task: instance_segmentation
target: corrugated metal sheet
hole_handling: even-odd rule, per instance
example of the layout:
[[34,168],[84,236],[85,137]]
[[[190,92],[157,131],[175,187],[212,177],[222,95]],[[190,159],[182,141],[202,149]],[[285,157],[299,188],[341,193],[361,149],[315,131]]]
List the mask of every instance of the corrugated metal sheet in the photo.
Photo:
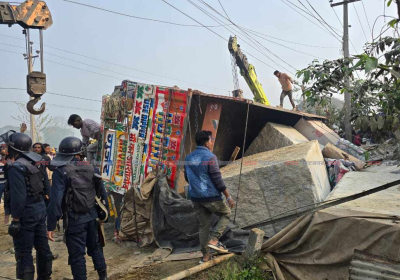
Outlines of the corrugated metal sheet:
[[273,106],[261,104],[248,99],[225,96],[220,95],[208,94],[197,90],[193,90],[192,93],[194,95],[198,95],[212,98],[228,100],[244,103],[249,103],[252,105],[266,108],[267,109],[278,111],[281,111],[289,114],[293,114],[301,116],[305,116],[309,118],[318,119],[322,120],[327,118],[326,117],[312,114],[305,113],[300,111],[295,111]]
[[372,279],[383,280],[400,280],[400,263],[377,256],[359,251],[356,250],[353,258],[350,265],[349,276],[349,280],[368,280]]

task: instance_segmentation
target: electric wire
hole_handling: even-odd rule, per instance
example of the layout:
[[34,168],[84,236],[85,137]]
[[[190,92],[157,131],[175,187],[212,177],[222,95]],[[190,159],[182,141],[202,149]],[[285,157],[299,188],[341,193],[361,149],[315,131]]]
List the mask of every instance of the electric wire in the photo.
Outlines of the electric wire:
[[277,40],[282,41],[284,42],[298,45],[303,46],[315,48],[331,49],[335,49],[338,47],[320,46],[312,45],[296,42],[290,41],[283,39],[282,39],[275,37],[259,32],[256,31],[251,29],[245,28],[242,26],[240,26],[244,29],[250,32],[261,35],[260,38],[264,38],[261,36],[263,36]]
[[[218,90],[225,91],[229,91],[229,89],[224,89],[207,85],[192,82],[180,79],[159,74],[146,71],[140,69],[134,68],[127,66],[104,60],[93,57],[86,55],[74,52],[56,47],[47,45],[44,46],[46,47],[67,53],[75,55],[96,61],[112,65],[131,70],[151,75],[160,77],[166,79],[174,80],[179,82],[186,83],[190,85],[195,85]],[[0,34],[0,36],[2,36],[18,40],[26,41],[23,39],[16,37],[3,34]]]
[[225,9],[220,0],[218,0],[219,3],[221,7],[225,14],[229,19],[230,21],[230,18]]
[[[242,40],[248,44],[249,44],[249,46],[256,50],[260,53],[262,54],[274,63],[287,70],[287,69],[282,66],[278,63],[276,62],[272,59],[260,49],[260,47],[256,44],[249,38],[245,35],[243,35],[251,41],[253,42],[251,43],[248,42],[242,38],[240,39]],[[204,13],[215,21],[219,23],[223,22],[221,21],[214,16],[209,13],[197,5],[193,3],[194,2],[188,0],[188,2]],[[235,33],[235,31],[230,27],[224,26],[225,29],[232,33],[232,32]],[[275,68],[270,65],[266,63],[263,63],[268,66],[272,69],[276,69]],[[242,51],[246,53],[248,53],[244,51],[244,50]],[[257,58],[260,62],[261,60]]]
[[[197,0],[201,3],[213,11],[226,20],[230,22],[247,38],[254,44],[258,46],[260,46],[265,49],[270,53],[293,69],[296,70],[292,65],[288,63],[284,60],[271,51],[250,35],[241,27],[231,20],[223,15],[217,10],[203,0]],[[198,8],[199,8],[205,13],[209,16],[213,17],[214,19],[216,18],[209,13],[199,7],[200,6],[194,5]],[[282,66],[275,62],[275,63],[281,67],[283,67]]]
[[[338,16],[335,9],[333,8],[335,7],[331,7],[331,8],[335,15],[337,19],[343,28],[343,24],[342,22]],[[351,39],[350,38],[349,36],[349,40],[355,52],[356,54],[357,52],[357,51]]]
[[[334,30],[335,28],[338,32],[342,32],[340,30],[328,24],[323,20],[318,19],[300,0],[298,0],[299,2],[306,10],[303,9],[289,0],[284,0],[286,1],[301,11],[315,20],[323,27],[328,31],[334,36],[336,37],[336,36],[340,38],[341,36]],[[330,31],[331,29],[333,32],[333,33]],[[312,5],[311,7],[313,8]],[[317,12],[316,13],[319,15]],[[334,33],[336,34],[333,34]]]
[[[101,112],[100,110],[96,110],[81,108],[74,107],[70,107],[62,105],[49,103],[46,102],[47,105],[49,105],[62,108],[69,109],[79,110],[88,111],[97,112]],[[12,103],[16,104],[21,103],[26,103],[26,101],[0,101],[0,103]]]
[[[293,74],[292,72],[269,57],[261,48],[258,44],[247,35],[242,32],[241,33],[253,43],[250,43],[242,38],[243,37],[237,37],[239,38],[244,42],[246,42],[251,47],[255,49],[266,57],[274,63],[280,67]],[[223,22],[199,6],[192,2],[193,1],[188,0],[188,2],[195,6],[196,8],[200,10],[215,21],[218,22]],[[223,26],[226,29],[231,32],[236,33],[235,30],[230,27]],[[276,69],[276,68],[269,65],[268,66],[272,69]],[[236,24],[232,22],[234,25]],[[244,50],[241,51],[245,52]],[[285,61],[284,62],[287,64]]]
[[[301,13],[286,2],[283,0],[280,1],[283,3],[300,15],[322,30],[327,33],[334,37],[335,39],[341,43],[343,42],[333,34],[328,30],[327,30],[325,26],[324,27],[324,28],[317,24],[313,21]],[[293,4],[292,2],[291,4]]]
[[174,9],[178,11],[194,21],[201,25],[219,37],[226,41],[229,41],[226,39],[222,36],[211,29],[195,19],[184,12],[168,2],[164,0],[160,0],[165,3]]
[[[46,59],[43,60],[54,64],[60,65],[78,70],[79,70],[103,76],[111,78],[116,79],[119,81],[124,80],[126,77],[125,78],[112,76],[97,72],[85,69],[84,69],[61,63]],[[16,54],[23,55],[23,53],[21,53],[5,50],[0,49],[0,52],[6,52]]]
[[256,34],[254,32],[250,31],[247,32],[249,32],[254,36],[258,37],[264,40],[269,42],[283,47],[299,53],[316,58],[322,59],[326,59],[324,58],[311,54],[301,51],[297,50],[287,46],[270,40],[266,38]]
[[[200,24],[206,28],[217,36],[224,40],[224,41],[228,42],[229,41],[222,36],[209,28],[205,27],[203,24],[187,14],[179,9],[173,5],[164,0],[160,0],[162,1],[174,9],[178,11],[191,19],[196,22]],[[256,59],[266,65],[273,69],[275,68],[271,66],[253,55],[248,52],[242,51],[248,54],[250,56]]]
[[[339,37],[341,36],[334,30],[332,26],[327,23],[324,19],[313,6],[308,0],[306,0],[306,1],[312,9],[325,24],[330,29]],[[304,4],[299,0],[297,1],[299,2],[308,10]],[[315,16],[313,15],[312,15],[313,17]],[[321,24],[323,23],[321,22],[320,22]],[[311,14],[311,11],[310,12]]]
[[[48,55],[56,57],[70,61],[76,63],[91,67],[117,74],[131,76],[129,77],[133,78],[150,82],[158,84],[159,82],[134,76],[124,73],[114,71],[94,65],[89,64],[79,61],[61,56],[54,54],[46,52],[46,55]],[[0,44],[25,49],[22,47],[9,44],[1,43],[0,41]]]
[[[260,51],[259,47],[261,47],[265,49],[270,53],[286,64],[295,70],[297,69],[295,68],[284,60],[271,51],[259,42],[250,36],[247,32],[243,30],[234,22],[225,17],[214,8],[207,3],[202,0],[197,0],[201,3],[219,15],[226,20],[230,21],[234,26],[238,28],[241,33],[242,34],[252,42],[257,48],[258,46],[258,51],[260,52],[269,59],[273,62],[278,65],[282,68],[291,73],[295,74],[289,70],[273,60],[267,55],[262,51]],[[189,2],[204,13],[215,20],[215,21],[220,22],[220,20],[189,0],[187,1]],[[253,48],[256,48],[250,44],[242,38],[240,39],[247,43]],[[225,26],[224,27],[225,29],[230,30],[231,30],[232,33],[232,29]]]
[[370,30],[371,34],[372,32],[372,30],[370,25],[369,18],[368,18],[364,4],[364,3],[365,2],[361,1],[363,8],[365,16],[367,20],[368,26]]
[[155,22],[162,23],[179,26],[190,27],[201,27],[199,28],[206,27],[212,28],[217,27],[221,27],[219,26],[202,26],[190,24],[183,24],[172,22],[162,20],[147,18],[136,16],[131,15],[118,12],[106,9],[99,7],[86,4],[68,0],[64,0],[62,1],[66,2],[87,7],[94,9],[111,13],[121,16],[133,18],[142,20]]
[[[259,42],[253,38],[245,31],[246,29],[240,26],[234,22],[228,17],[229,18],[226,18],[214,8],[203,0],[197,0],[202,3],[226,20],[230,21],[233,25],[256,41],[260,46],[265,47]],[[317,58],[323,59],[325,58],[318,57],[314,55],[300,51],[294,49],[279,43],[264,38],[264,40],[284,47],[294,51],[297,52],[310,56]],[[291,67],[296,70],[296,69],[291,66],[291,65],[287,63],[283,60],[278,57],[281,60],[287,64]],[[251,35],[256,36],[262,38],[262,37],[253,34]],[[251,33],[253,32],[249,31],[247,31]],[[271,51],[270,52],[273,54]]]
[[[97,100],[88,98],[81,97],[69,95],[56,93],[52,92],[46,92],[46,94],[55,95],[65,97],[77,99],[90,101],[99,102],[101,103],[102,102],[101,100]],[[27,91],[27,89],[12,87],[0,87],[0,90],[18,90]]]
[[354,8],[359,22],[364,35],[365,37],[367,43],[368,41],[367,36],[364,29],[360,18],[355,4],[353,2],[353,6]]

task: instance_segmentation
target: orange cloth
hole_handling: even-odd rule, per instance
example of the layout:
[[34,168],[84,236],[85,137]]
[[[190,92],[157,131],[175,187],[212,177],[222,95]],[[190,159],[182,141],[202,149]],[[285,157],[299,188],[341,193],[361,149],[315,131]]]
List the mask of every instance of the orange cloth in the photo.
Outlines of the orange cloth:
[[292,83],[293,81],[291,77],[285,73],[280,73],[280,77],[278,79],[282,86],[282,90],[287,91],[293,90],[292,89]]

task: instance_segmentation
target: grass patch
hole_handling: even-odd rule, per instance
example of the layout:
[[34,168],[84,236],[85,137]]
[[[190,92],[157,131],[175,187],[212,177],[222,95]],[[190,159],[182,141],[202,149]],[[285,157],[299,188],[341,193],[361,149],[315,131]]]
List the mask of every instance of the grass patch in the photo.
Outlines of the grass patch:
[[263,263],[263,259],[257,258],[248,260],[239,256],[237,256],[223,263],[203,272],[193,276],[187,279],[196,280],[258,280],[273,280],[274,278],[270,271],[266,271],[266,267]]

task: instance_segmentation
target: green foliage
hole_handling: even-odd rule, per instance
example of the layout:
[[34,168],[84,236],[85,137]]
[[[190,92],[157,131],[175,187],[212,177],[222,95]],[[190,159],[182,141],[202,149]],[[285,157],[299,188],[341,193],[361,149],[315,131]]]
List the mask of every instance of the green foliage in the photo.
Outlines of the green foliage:
[[257,259],[246,260],[242,258],[236,257],[233,261],[220,265],[218,270],[209,273],[208,279],[213,280],[268,280],[268,279],[272,280],[273,278],[272,274],[263,270],[262,268],[262,259],[255,258]]
[[[365,131],[369,129],[377,134],[382,135],[388,131],[400,135],[399,121],[398,117],[400,114],[400,39],[397,37],[386,36],[365,45],[364,53],[348,58],[342,58],[334,60],[326,60],[322,62],[315,60],[306,68],[297,72],[297,77],[302,78],[303,84],[308,85],[304,91],[307,103],[311,106],[324,106],[334,93],[344,94],[347,91],[351,93],[351,106],[352,111],[351,120],[354,127]],[[397,31],[399,20],[395,19],[387,25],[393,27]],[[346,82],[346,78],[350,80],[349,87]],[[385,58],[380,62],[379,58]]]

